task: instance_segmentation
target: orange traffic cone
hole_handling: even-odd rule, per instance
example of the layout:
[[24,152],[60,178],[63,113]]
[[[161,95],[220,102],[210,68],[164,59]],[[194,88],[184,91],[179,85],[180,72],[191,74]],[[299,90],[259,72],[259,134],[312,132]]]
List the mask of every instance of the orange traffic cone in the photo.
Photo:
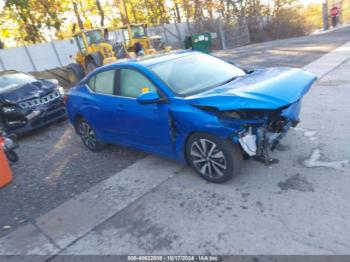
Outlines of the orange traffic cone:
[[7,158],[3,150],[3,148],[4,147],[0,146],[0,188],[4,187],[6,185],[11,182],[13,177],[12,172],[9,166]]

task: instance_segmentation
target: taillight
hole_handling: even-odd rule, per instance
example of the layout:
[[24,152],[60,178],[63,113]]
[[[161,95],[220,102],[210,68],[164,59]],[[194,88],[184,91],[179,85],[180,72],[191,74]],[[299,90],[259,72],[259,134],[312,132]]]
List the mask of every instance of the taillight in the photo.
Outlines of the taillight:
[[63,103],[66,105],[68,101],[68,95],[65,94],[63,97]]

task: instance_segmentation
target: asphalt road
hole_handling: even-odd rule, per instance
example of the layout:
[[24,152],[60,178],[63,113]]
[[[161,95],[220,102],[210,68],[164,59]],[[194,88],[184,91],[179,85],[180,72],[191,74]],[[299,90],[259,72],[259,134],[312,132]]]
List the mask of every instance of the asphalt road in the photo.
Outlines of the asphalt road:
[[[66,122],[61,122],[49,126],[20,139],[20,148],[17,150],[20,158],[19,162],[13,165],[14,179],[11,185],[0,191],[0,236],[6,235],[21,225],[33,221],[41,215],[80,193],[90,188],[101,181],[110,177],[114,174],[146,156],[146,155],[137,151],[116,146],[112,146],[100,153],[92,153],[86,150],[70,125]],[[218,56],[226,57],[247,66],[290,66],[301,67],[342,44],[350,39],[350,26],[336,31],[325,34],[256,44],[235,49],[217,52]]]
[[302,67],[312,61],[346,42],[350,40],[350,25],[327,33],[295,38],[285,39],[268,42],[254,44],[230,50],[218,51],[216,55],[238,63],[242,65],[255,68],[256,67],[286,66],[291,67]]

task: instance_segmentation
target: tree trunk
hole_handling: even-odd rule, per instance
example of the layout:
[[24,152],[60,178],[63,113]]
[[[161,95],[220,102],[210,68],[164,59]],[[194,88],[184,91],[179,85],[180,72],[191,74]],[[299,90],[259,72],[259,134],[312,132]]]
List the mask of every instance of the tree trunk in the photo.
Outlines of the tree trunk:
[[127,7],[125,1],[126,0],[121,0],[122,2],[123,7],[125,15],[127,25],[128,24],[130,23],[130,22],[128,14]]
[[99,11],[101,19],[100,22],[100,26],[103,27],[104,27],[104,21],[105,15],[103,10],[101,6],[100,0],[96,0],[96,5]]
[[180,11],[178,3],[175,2],[175,10],[178,24],[179,23],[181,23],[181,18]]
[[73,1],[72,4],[73,2],[73,7],[75,15],[77,19],[79,28],[81,29],[79,30],[83,30],[84,28],[83,22],[82,22],[78,8],[77,3]]

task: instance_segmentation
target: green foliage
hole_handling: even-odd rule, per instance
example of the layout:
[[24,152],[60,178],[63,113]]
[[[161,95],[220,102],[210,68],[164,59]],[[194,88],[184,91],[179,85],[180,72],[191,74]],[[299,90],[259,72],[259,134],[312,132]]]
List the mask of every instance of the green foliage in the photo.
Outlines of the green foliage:
[[[116,29],[123,24],[130,23],[146,23],[150,26],[173,22],[196,22],[201,30],[208,30],[204,26],[214,19],[219,19],[229,26],[244,22],[248,24],[253,40],[258,41],[268,38],[285,37],[303,34],[321,26],[321,20],[320,5],[312,5],[305,7],[298,5],[298,0],[173,0],[6,0],[4,9],[0,11],[0,37],[7,46],[38,43],[55,39],[67,38],[71,36],[73,25],[77,28],[80,20],[80,26],[84,28],[90,28],[106,26],[112,29]],[[348,15],[350,18],[350,6]]]

